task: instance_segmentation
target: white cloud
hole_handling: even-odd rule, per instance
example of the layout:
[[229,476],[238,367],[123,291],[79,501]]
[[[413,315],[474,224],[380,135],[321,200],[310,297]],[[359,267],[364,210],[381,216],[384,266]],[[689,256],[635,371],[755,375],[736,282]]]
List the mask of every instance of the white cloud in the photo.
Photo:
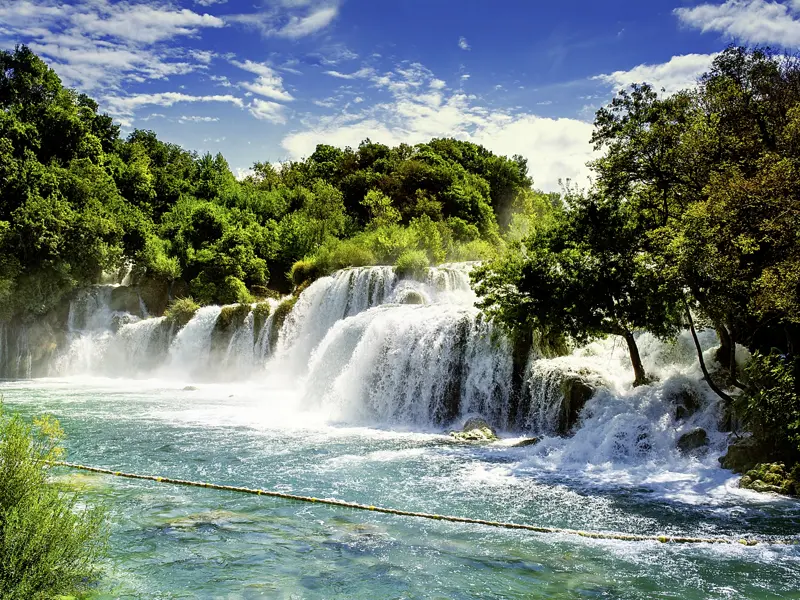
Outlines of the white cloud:
[[465,51],[469,51],[471,48],[468,42],[465,37],[461,36],[458,42],[458,45],[460,49]]
[[140,82],[150,79],[161,79],[205,69],[213,56],[212,52],[168,47],[166,43],[178,37],[197,36],[203,29],[223,27],[224,23],[219,18],[166,4],[153,4],[126,2],[111,3],[107,0],[80,0],[66,5],[52,0],[0,0],[0,35],[10,43],[23,42],[49,62],[66,84],[85,90],[119,88],[127,81]]
[[591,78],[619,88],[626,87],[633,83],[650,83],[656,90],[665,89],[667,93],[673,93],[677,91],[695,86],[699,76],[708,70],[716,54],[690,54],[672,57],[667,63],[651,65],[641,64],[629,70],[598,75]]
[[201,6],[206,7],[218,4],[225,4],[229,0],[194,0],[194,4]]
[[683,24],[699,29],[703,32],[716,32],[730,38],[753,44],[774,44],[789,48],[800,46],[800,2],[793,0],[788,4],[766,0],[728,0],[721,4],[702,4],[691,8],[685,7],[679,8],[674,11]]
[[258,119],[268,121],[277,124],[284,124],[286,120],[284,113],[285,107],[275,102],[262,100],[256,98],[248,105],[248,109],[252,116]]
[[375,73],[374,69],[365,67],[353,73],[344,73],[334,70],[324,71],[324,74],[337,78],[350,80],[357,79],[367,78],[371,76]]
[[278,73],[269,66],[265,64],[247,60],[243,62],[232,60],[231,63],[240,68],[258,75],[257,79],[253,82],[245,82],[238,84],[244,89],[261,96],[275,100],[287,102],[294,99],[292,95],[284,89],[282,78]]
[[270,8],[257,13],[230,15],[224,18],[227,22],[242,24],[256,29],[266,36],[283,37],[293,39],[304,37],[322,30],[329,26],[338,15],[340,0],[285,0],[272,4]]
[[595,157],[589,141],[593,129],[591,124],[573,119],[550,119],[519,111],[493,109],[480,105],[475,98],[459,92],[447,93],[441,89],[432,88],[431,81],[438,81],[429,70],[418,64],[406,65],[374,78],[372,83],[391,92],[392,101],[350,112],[347,106],[337,115],[312,118],[305,122],[306,128],[283,137],[282,145],[291,159],[299,159],[312,153],[318,143],[356,147],[364,138],[391,145],[426,142],[433,137],[453,137],[482,144],[496,153],[507,155],[520,154],[528,158],[531,173],[537,186],[546,190],[558,190],[558,179],[570,178],[584,185],[589,172],[584,163]]
[[232,104],[240,108],[244,106],[240,98],[230,95],[211,95],[199,96],[186,94],[178,92],[162,92],[164,93],[138,94],[126,96],[107,96],[103,98],[104,103],[108,108],[110,114],[121,117],[133,115],[135,110],[144,106],[152,105],[169,107],[177,103],[219,102]]
[[198,122],[215,122],[219,121],[219,117],[199,116],[181,116],[178,120],[179,123]]
[[289,22],[276,33],[281,37],[296,38],[302,37],[318,31],[328,26],[335,18],[338,14],[338,7],[332,6],[320,8],[304,17],[292,17]]

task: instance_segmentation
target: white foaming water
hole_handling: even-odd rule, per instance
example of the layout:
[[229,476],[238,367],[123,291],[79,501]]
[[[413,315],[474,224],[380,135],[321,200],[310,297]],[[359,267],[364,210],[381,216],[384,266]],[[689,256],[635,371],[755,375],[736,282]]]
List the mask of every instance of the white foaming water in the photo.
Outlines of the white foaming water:
[[[288,412],[307,422],[327,421],[440,431],[470,414],[480,414],[500,430],[542,436],[539,445],[511,451],[520,461],[507,467],[508,477],[546,472],[605,484],[642,481],[677,497],[695,498],[687,491],[704,485],[724,494],[729,476],[715,462],[728,440],[720,430],[721,405],[702,380],[691,338],[685,333],[673,344],[660,342],[648,334],[636,336],[645,367],[658,382],[635,389],[625,342],[613,337],[579,349],[569,356],[550,359],[531,357],[517,394],[512,389],[512,354],[507,338],[474,308],[476,297],[469,285],[469,265],[445,265],[429,270],[423,281],[397,278],[392,267],[349,268],[319,280],[303,292],[275,338],[274,313],[280,301],[270,300],[270,315],[256,331],[257,315],[252,311],[222,336],[215,329],[222,307],[202,307],[185,327],[177,331],[162,318],[139,319],[110,309],[111,286],[97,286],[86,291],[70,304],[68,343],[50,367],[50,374],[128,377],[157,377],[180,381],[236,381],[243,393],[261,397],[266,421],[279,407],[284,422],[291,422]],[[563,378],[580,378],[597,388],[567,438],[555,435],[563,429]],[[26,334],[10,339],[8,326],[0,330],[0,363],[11,376],[30,375],[31,355]],[[679,436],[702,427],[711,440],[706,454],[685,457],[675,448]],[[217,422],[225,422],[224,411],[250,418],[251,411],[222,404],[212,411]],[[713,331],[700,333],[708,362],[712,364]],[[691,397],[696,412],[679,415],[676,404]]]
[[189,322],[179,331],[169,349],[168,365],[164,369],[173,376],[184,377],[202,376],[203,372],[207,370],[211,351],[211,338],[218,317],[223,307],[219,306],[213,305],[200,308]]
[[435,304],[428,306],[381,306],[339,322],[333,327],[311,357],[308,377],[305,383],[305,403],[307,407],[323,411],[334,419],[352,422],[381,423],[426,426],[441,426],[466,413],[480,411],[502,422],[509,398],[511,371],[510,353],[504,338],[487,323],[476,309],[445,304]]

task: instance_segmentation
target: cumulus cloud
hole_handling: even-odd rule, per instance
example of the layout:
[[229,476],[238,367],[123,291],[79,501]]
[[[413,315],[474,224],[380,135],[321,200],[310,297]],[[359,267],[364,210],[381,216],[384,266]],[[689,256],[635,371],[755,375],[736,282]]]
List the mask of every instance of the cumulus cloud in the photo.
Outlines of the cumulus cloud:
[[459,39],[458,45],[461,50],[467,51],[471,49],[471,47],[468,42],[466,38],[462,36]]
[[284,124],[286,120],[284,113],[285,107],[278,103],[270,101],[266,101],[259,99],[253,99],[248,108],[251,115],[258,119],[268,121],[277,124]]
[[629,70],[622,70],[607,74],[602,74],[591,78],[618,88],[626,87],[633,83],[649,83],[657,90],[663,89],[668,93],[673,93],[677,91],[695,86],[699,76],[708,70],[716,54],[690,54],[672,57],[667,63],[649,65],[641,64]]
[[389,92],[392,97],[391,101],[364,108],[359,105],[354,113],[347,106],[337,115],[307,118],[304,122],[305,128],[283,137],[282,146],[293,160],[312,154],[318,143],[355,147],[365,138],[391,145],[424,142],[434,137],[453,137],[482,144],[496,153],[507,155],[520,154],[528,158],[530,170],[537,186],[546,190],[559,190],[558,181],[567,177],[584,185],[589,172],[584,164],[595,156],[589,141],[592,131],[590,123],[572,119],[551,119],[520,111],[502,110],[481,105],[476,98],[458,91],[450,93],[432,82],[439,81],[432,72],[419,63],[402,64],[388,73],[372,75],[372,84]]
[[707,3],[692,7],[677,8],[674,12],[685,25],[699,29],[703,32],[716,32],[730,38],[753,44],[769,44],[778,45],[788,48],[800,46],[800,2],[794,0],[784,3],[768,0],[728,0],[721,4],[713,4]]
[[287,102],[294,99],[292,95],[284,89],[283,84],[282,77],[273,69],[269,65],[248,60],[242,62],[235,60],[231,60],[231,63],[244,70],[259,75],[254,82],[244,82],[239,84],[240,87],[254,94],[275,100]]
[[223,27],[225,23],[217,17],[167,5],[126,2],[111,3],[107,0],[80,0],[69,4],[48,0],[0,0],[0,37],[11,43],[23,42],[49,61],[67,85],[87,90],[117,88],[127,81],[138,82],[184,74],[207,68],[214,54],[207,51],[186,51],[166,45],[175,38],[197,36],[203,29]]

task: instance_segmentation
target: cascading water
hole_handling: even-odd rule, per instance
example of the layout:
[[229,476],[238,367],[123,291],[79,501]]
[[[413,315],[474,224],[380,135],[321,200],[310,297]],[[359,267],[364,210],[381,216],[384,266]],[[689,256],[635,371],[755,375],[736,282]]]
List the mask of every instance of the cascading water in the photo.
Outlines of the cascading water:
[[322,409],[333,418],[347,421],[391,423],[426,426],[447,424],[465,413],[479,411],[503,421],[509,396],[511,365],[506,341],[474,308],[455,305],[434,304],[427,306],[381,306],[339,322],[333,327],[311,357],[306,385],[305,405]]
[[201,374],[209,368],[208,362],[211,352],[211,340],[215,324],[222,310],[220,306],[206,306],[199,309],[192,319],[179,331],[169,349],[169,353],[167,369],[171,373],[178,376]]

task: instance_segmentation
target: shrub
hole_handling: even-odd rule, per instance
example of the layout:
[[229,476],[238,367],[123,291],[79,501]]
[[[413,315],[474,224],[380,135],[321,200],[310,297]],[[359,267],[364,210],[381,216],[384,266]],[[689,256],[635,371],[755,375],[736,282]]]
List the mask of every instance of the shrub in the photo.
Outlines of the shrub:
[[775,353],[766,355],[755,352],[745,368],[745,374],[748,380],[748,391],[743,395],[745,422],[755,437],[771,446],[776,460],[788,459],[793,460],[800,458],[800,397],[797,386],[797,372],[800,367],[800,359],[788,357]]
[[107,548],[106,512],[99,508],[81,508],[76,495],[59,490],[47,481],[51,461],[62,459],[63,431],[52,417],[36,420],[32,426],[17,417],[4,414],[0,405],[0,524],[0,598],[7,600],[24,600],[79,593],[87,589],[100,576],[99,563]]
[[295,262],[291,268],[290,275],[292,282],[296,287],[310,280],[314,280],[320,277],[320,269],[318,268],[317,261],[313,259],[302,259]]
[[185,326],[194,316],[200,306],[192,297],[187,297],[175,300],[168,306],[164,314],[166,318],[170,323],[174,324],[179,328]]
[[244,282],[234,276],[227,276],[222,283],[217,286],[217,302],[224,304],[247,304],[252,303],[253,299]]
[[428,257],[424,251],[418,250],[407,250],[397,260],[395,264],[395,270],[398,277],[402,279],[407,278],[422,280],[424,279],[430,265]]

